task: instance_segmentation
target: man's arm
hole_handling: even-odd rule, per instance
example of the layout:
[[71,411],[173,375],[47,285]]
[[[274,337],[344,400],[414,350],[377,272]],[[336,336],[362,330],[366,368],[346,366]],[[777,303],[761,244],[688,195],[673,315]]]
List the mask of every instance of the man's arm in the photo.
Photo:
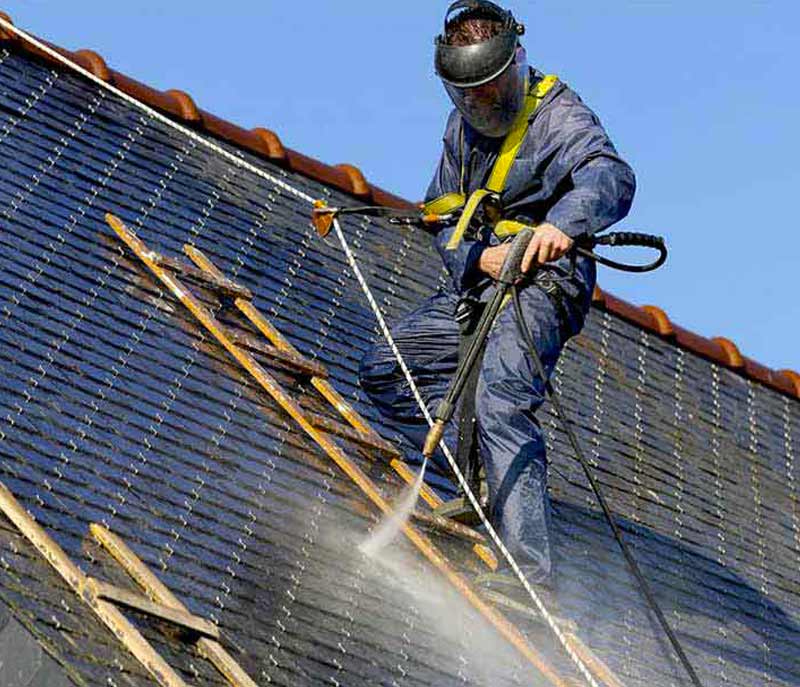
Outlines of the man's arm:
[[636,185],[634,174],[630,167],[616,155],[596,154],[580,162],[569,175],[569,183],[570,187],[550,209],[546,217],[546,222],[557,227],[571,238],[578,240],[592,235],[616,223],[627,215],[631,207]]
[[[551,209],[545,222],[537,225],[535,234],[529,245],[522,263],[522,271],[527,272],[532,265],[538,265],[557,260],[569,251],[576,241],[591,235],[615,223],[626,216],[630,208],[635,188],[635,179],[628,165],[617,159],[597,157],[590,160],[571,177],[572,187]],[[510,245],[502,245],[485,249],[479,257],[478,268],[484,273],[497,280]]]
[[632,169],[618,154],[607,133],[594,112],[573,92],[566,87],[551,104],[540,120],[534,121],[532,133],[540,140],[554,142],[537,150],[537,158],[544,156],[551,159],[542,169],[543,185],[550,190],[550,200],[544,221],[557,227],[571,238],[578,240],[603,230],[626,216],[631,206],[636,184]]
[[[542,188],[547,189],[553,198],[526,253],[522,268],[526,270],[534,263],[542,264],[562,257],[575,241],[587,237],[612,225],[626,216],[630,209],[636,185],[632,169],[618,154],[598,119],[576,94],[566,91],[532,127],[533,140],[550,142],[537,149],[535,157]],[[479,266],[482,271],[493,276],[505,256],[506,246],[486,249],[481,256]],[[513,202],[514,209],[523,214],[530,197],[524,197]]]

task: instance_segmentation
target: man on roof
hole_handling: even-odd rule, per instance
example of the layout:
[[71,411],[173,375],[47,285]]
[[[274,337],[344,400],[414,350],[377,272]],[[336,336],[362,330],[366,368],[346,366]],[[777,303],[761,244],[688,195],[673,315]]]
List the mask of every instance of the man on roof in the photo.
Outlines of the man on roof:
[[[436,69],[454,106],[446,124],[443,153],[426,195],[426,212],[441,214],[478,207],[468,231],[460,235],[455,225],[443,228],[434,239],[450,277],[449,284],[401,320],[391,332],[431,411],[445,393],[459,360],[459,351],[481,306],[489,297],[510,245],[508,236],[498,236],[499,220],[515,220],[510,226],[533,225],[536,231],[523,260],[523,270],[534,274],[521,293],[522,305],[547,373],[551,375],[565,342],[582,328],[595,282],[595,263],[569,253],[574,243],[614,224],[628,213],[636,187],[632,169],[621,159],[596,116],[566,84],[529,66],[520,39],[525,29],[509,12],[486,0],[461,0],[448,7],[443,34],[436,38]],[[536,374],[515,321],[512,307],[502,309],[490,334],[472,388],[465,389],[458,425],[447,429],[446,443],[458,446],[458,462],[473,478],[483,475],[489,519],[531,583],[548,588],[554,581],[545,443],[535,412],[544,400],[544,383]],[[360,369],[362,386],[383,415],[394,420],[414,444],[421,447],[427,428],[390,347],[380,342],[365,356]],[[478,582],[513,599],[521,588],[502,563],[498,573],[481,577]],[[463,501],[443,514],[457,515]],[[481,197],[494,200],[480,205]]]

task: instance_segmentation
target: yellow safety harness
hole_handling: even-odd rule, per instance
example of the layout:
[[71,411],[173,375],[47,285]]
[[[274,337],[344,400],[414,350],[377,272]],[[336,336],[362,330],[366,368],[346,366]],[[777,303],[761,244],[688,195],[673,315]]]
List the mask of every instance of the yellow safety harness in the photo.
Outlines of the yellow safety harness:
[[[532,116],[546,95],[557,82],[557,75],[547,75],[537,82],[526,97],[524,106],[504,140],[485,187],[475,191],[467,198],[464,189],[465,160],[463,152],[463,130],[461,145],[461,191],[448,193],[425,204],[424,213],[440,215],[449,214],[463,208],[459,221],[446,247],[447,250],[455,250],[462,240],[476,211],[489,199],[497,201],[505,186],[508,176],[525,138]],[[495,221],[494,230],[498,237],[503,238],[518,233],[525,224],[511,220],[499,220],[499,214]]]

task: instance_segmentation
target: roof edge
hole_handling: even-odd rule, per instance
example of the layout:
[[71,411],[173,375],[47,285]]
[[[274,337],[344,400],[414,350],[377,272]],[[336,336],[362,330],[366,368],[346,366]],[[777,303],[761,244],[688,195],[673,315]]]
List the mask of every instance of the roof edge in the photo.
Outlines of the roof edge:
[[800,374],[790,370],[774,370],[752,359],[742,355],[735,343],[724,337],[706,338],[673,323],[662,309],[652,305],[636,306],[596,287],[592,299],[593,305],[632,323],[708,360],[756,381],[793,398],[800,398]]
[[[369,203],[404,209],[415,208],[415,204],[370,183],[358,167],[345,163],[332,166],[284,146],[276,132],[260,127],[248,130],[199,108],[189,93],[175,89],[162,92],[108,67],[103,57],[91,49],[70,51],[43,40],[50,47],[71,61],[134,98],[187,126],[231,143],[283,168],[303,175]],[[723,337],[706,338],[672,323],[666,313],[654,305],[636,306],[596,287],[592,300],[594,305],[704,358],[795,399],[800,399],[800,374],[791,370],[773,370],[743,355],[732,341]],[[55,61],[32,45],[0,28],[0,41],[12,43],[24,51],[48,62]],[[13,24],[11,17],[0,10],[0,17]]]

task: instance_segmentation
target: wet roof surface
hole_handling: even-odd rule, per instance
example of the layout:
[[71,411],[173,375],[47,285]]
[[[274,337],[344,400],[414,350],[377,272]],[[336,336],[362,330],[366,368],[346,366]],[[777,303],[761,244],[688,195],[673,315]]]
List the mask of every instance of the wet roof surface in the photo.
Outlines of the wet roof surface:
[[[311,230],[306,205],[75,76],[5,49],[0,52],[0,461],[2,480],[87,573],[128,585],[125,576],[86,535],[89,522],[102,522],[121,535],[193,612],[218,622],[238,661],[260,685],[368,685],[531,684],[532,670],[401,541],[383,564],[358,554],[357,544],[374,521],[373,509],[353,485],[116,240],[102,218],[108,210],[120,216],[149,246],[174,257],[189,242],[255,293],[255,303],[304,354],[326,366],[337,389],[414,461],[416,456],[365,402],[356,382],[357,362],[378,331],[335,239],[319,240]],[[799,684],[800,680],[800,521],[795,453],[800,437],[800,404],[689,353],[608,313],[594,310],[582,335],[570,343],[555,378],[627,536],[706,685]],[[627,685],[669,685],[681,675],[644,608],[554,417],[542,413],[550,451],[561,603],[582,637]],[[77,684],[148,685],[153,681],[8,522],[0,520],[0,597]],[[390,321],[437,287],[441,268],[424,235],[350,219],[344,227]],[[159,651],[192,684],[224,684],[214,670],[152,621],[130,615]],[[401,481],[385,463],[348,444],[347,448],[388,496],[399,493]],[[321,185],[247,155],[248,159],[314,197],[331,193]],[[305,382],[275,371],[282,384],[319,412],[325,411]],[[538,645],[566,675],[569,664],[546,634],[531,632]],[[446,554],[465,571],[474,564],[466,544],[444,541]]]

